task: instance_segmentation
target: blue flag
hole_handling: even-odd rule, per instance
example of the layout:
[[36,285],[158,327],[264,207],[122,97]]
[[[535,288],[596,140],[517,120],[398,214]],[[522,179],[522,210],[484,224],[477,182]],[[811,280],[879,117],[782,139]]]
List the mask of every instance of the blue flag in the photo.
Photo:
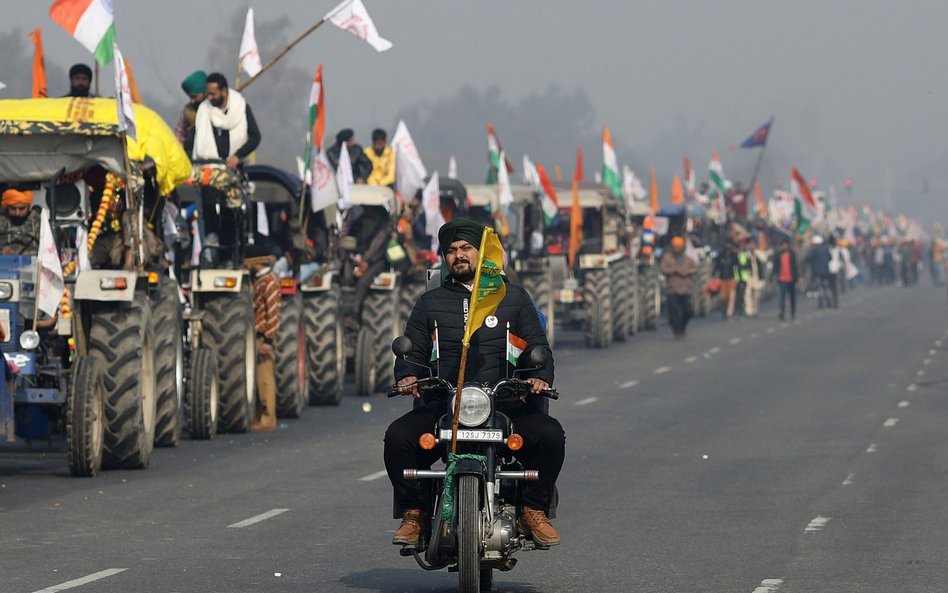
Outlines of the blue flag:
[[753,148],[765,145],[769,137],[770,128],[773,122],[773,117],[768,122],[761,126],[739,146],[742,148]]

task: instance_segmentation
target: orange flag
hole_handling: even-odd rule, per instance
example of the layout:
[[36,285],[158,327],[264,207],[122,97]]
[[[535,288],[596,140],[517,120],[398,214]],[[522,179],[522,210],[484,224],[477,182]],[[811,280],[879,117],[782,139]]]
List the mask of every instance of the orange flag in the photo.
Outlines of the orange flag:
[[582,210],[579,201],[579,184],[583,177],[583,159],[581,145],[577,150],[577,157],[576,168],[572,184],[573,199],[570,217],[570,231],[568,257],[568,265],[572,269],[582,241],[582,229],[583,225]]
[[754,193],[758,208],[759,216],[767,216],[767,208],[766,203],[763,197],[761,186],[759,182],[756,182],[754,188]]
[[559,165],[554,166],[554,171],[555,181],[558,182],[558,183],[562,181],[562,177],[561,170]]
[[29,33],[32,38],[34,45],[34,51],[32,81],[32,98],[47,98],[48,96],[42,36],[40,28],[36,28],[33,32]]
[[681,180],[678,175],[675,175],[673,179],[670,200],[672,206],[681,206],[684,202],[684,194]]
[[657,213],[660,208],[658,193],[659,192],[656,167],[652,166],[651,169],[651,178],[649,194],[651,210],[653,214]]
[[124,62],[130,90],[130,95],[133,103],[142,104],[141,96],[129,60],[125,57]]

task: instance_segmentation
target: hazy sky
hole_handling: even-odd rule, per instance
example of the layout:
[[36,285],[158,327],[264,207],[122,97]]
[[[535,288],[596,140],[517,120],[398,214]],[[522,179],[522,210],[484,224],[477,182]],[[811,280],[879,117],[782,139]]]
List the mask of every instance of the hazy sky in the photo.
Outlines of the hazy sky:
[[[844,177],[854,177],[859,200],[884,203],[888,169],[895,207],[917,215],[931,213],[948,219],[948,121],[944,108],[948,94],[948,34],[948,4],[942,0],[649,1],[483,0],[364,0],[382,35],[395,44],[384,54],[328,25],[298,46],[287,58],[311,71],[319,61],[326,64],[329,129],[352,125],[363,139],[376,124],[393,129],[395,112],[418,101],[452,95],[461,85],[498,86],[512,103],[555,82],[567,89],[584,87],[602,121],[645,162],[652,162],[667,175],[680,170],[680,156],[687,151],[702,174],[711,151],[720,150],[726,171],[747,175],[756,152],[728,152],[772,114],[777,116],[767,162],[784,179],[791,163],[825,184],[842,185]],[[202,65],[209,44],[239,4],[198,0],[114,0],[119,44],[134,62],[142,93],[178,103],[184,100],[177,83],[193,68],[219,68],[232,77],[235,64]],[[47,17],[50,0],[0,0],[4,14],[0,31],[43,27],[48,58],[65,66],[90,56]],[[294,36],[335,5],[336,0],[270,0],[255,4],[258,21],[289,15]],[[599,167],[598,146],[587,146],[587,164]],[[483,128],[457,143],[485,143]],[[563,147],[563,165],[570,163],[575,146]],[[304,104],[310,82],[301,81],[300,100]],[[502,140],[515,152],[516,140],[502,136]],[[464,167],[483,169],[483,163],[460,163]],[[930,193],[922,193],[923,177],[929,180]]]

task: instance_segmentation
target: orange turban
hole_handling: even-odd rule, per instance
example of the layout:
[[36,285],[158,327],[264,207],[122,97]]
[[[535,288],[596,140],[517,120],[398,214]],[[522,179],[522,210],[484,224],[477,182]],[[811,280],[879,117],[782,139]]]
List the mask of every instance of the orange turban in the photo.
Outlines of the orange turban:
[[671,247],[677,250],[681,250],[685,248],[685,241],[683,237],[679,236],[676,236],[671,239]]
[[2,195],[2,207],[6,208],[17,205],[22,206],[29,206],[32,204],[33,196],[33,192],[29,190],[23,191],[11,188],[4,191]]

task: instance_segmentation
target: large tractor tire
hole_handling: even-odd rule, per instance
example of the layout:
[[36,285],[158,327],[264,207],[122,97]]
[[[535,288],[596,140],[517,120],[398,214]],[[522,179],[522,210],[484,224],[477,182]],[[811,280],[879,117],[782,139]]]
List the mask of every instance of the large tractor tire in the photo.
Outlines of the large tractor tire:
[[358,331],[354,356],[354,372],[357,395],[366,396],[372,394],[377,379],[375,360],[375,345],[377,338],[369,327],[364,326]]
[[591,348],[606,348],[611,344],[613,332],[611,287],[608,270],[588,270],[585,275],[583,293],[586,317],[585,322],[585,344]]
[[418,300],[426,290],[426,286],[425,282],[415,279],[405,279],[399,289],[399,318],[403,323],[409,318],[410,314]]
[[368,384],[369,392],[359,394],[364,395],[377,392],[383,392],[394,384],[394,363],[395,359],[391,349],[392,341],[402,333],[404,329],[402,321],[399,316],[399,298],[400,290],[390,291],[369,291],[362,309],[362,328],[369,328],[374,340],[374,345],[372,363],[374,367],[374,381]]
[[705,260],[699,268],[699,283],[700,297],[698,302],[700,303],[699,312],[700,317],[706,316],[712,312],[713,308],[713,297],[706,289],[708,283],[711,277],[712,270],[710,261]]
[[205,304],[204,335],[204,345],[215,354],[218,369],[220,402],[218,432],[249,432],[255,416],[256,364],[255,321],[249,287],[245,287],[240,293],[216,295],[209,298]]
[[656,330],[658,326],[658,322],[660,307],[660,290],[657,272],[650,267],[643,276],[644,284],[642,304],[643,308],[643,328],[646,330]]
[[176,282],[168,276],[161,280],[157,301],[153,308],[153,327],[157,329],[155,333],[155,360],[156,368],[157,412],[155,434],[155,445],[161,447],[176,447],[180,441],[183,423],[184,375],[184,344],[182,334],[183,327],[181,306]]
[[554,345],[555,337],[555,302],[549,273],[545,272],[538,274],[523,274],[520,276],[521,284],[531,297],[536,305],[542,311],[546,318],[546,331],[547,339],[551,347]]
[[277,389],[277,415],[281,418],[299,418],[309,401],[308,360],[306,350],[306,338],[301,317],[303,308],[301,295],[297,294],[283,298],[281,311],[280,324],[274,346],[276,353],[275,378]]
[[121,303],[92,313],[90,325],[89,350],[101,369],[104,388],[104,408],[106,423],[103,444],[103,466],[111,468],[134,469],[147,467],[155,443],[155,426],[157,409],[154,341],[150,304],[143,298],[138,298],[132,303]]
[[340,309],[340,294],[337,288],[325,291],[304,293],[303,304],[303,325],[306,338],[306,353],[308,360],[309,405],[338,405],[341,401],[346,359],[345,351],[343,321]]
[[97,361],[90,357],[81,357],[73,364],[69,388],[66,415],[67,456],[71,474],[77,477],[94,477],[102,466],[103,442],[105,429],[104,392],[103,380]]
[[613,341],[624,341],[631,335],[630,326],[630,312],[631,308],[629,303],[635,296],[631,291],[631,275],[627,273],[627,266],[625,261],[621,261],[610,266],[609,271],[611,284],[610,288],[612,297]]
[[195,440],[209,440],[217,433],[219,406],[219,380],[216,360],[212,351],[201,348],[194,351],[191,358],[187,394],[185,407],[190,437]]

